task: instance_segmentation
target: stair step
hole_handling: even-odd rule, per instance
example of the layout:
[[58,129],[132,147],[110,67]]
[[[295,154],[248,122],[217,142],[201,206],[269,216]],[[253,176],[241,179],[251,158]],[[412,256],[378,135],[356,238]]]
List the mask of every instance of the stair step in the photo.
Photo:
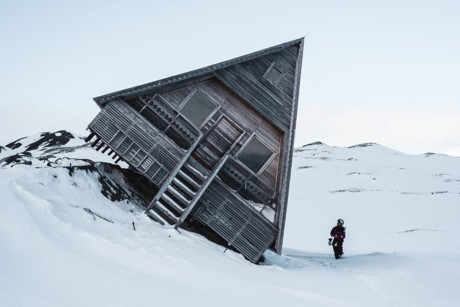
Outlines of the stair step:
[[167,195],[165,194],[164,193],[160,199],[160,201],[162,201],[164,202],[171,207],[172,207],[180,216],[185,209],[186,208],[184,208],[178,204],[172,199]]
[[173,213],[159,202],[158,201],[152,209],[154,211],[160,215],[168,224],[172,225],[176,223],[178,219]]
[[155,212],[153,210],[149,210],[147,213],[148,217],[159,223],[162,225],[164,225],[168,223],[160,216]]
[[201,186],[201,185],[188,175],[184,172],[181,169],[178,173],[178,175],[194,188],[197,190],[199,190]]
[[168,190],[166,190],[164,194],[163,192],[163,195],[168,197],[169,198],[181,207],[186,209],[189,203],[188,201],[186,202],[181,198],[179,198],[173,193]]
[[190,197],[193,198],[193,196],[197,193],[193,191],[192,191],[189,187],[176,177],[173,180],[174,183],[184,192]]
[[167,187],[167,191],[169,191],[178,199],[184,204],[188,204],[190,200],[185,198],[179,191],[170,185]]
[[187,170],[191,172],[194,175],[203,181],[206,179],[206,176],[204,175],[197,169],[188,163],[185,163],[183,167]]
[[204,179],[200,176],[202,175],[198,175],[191,171],[183,167],[180,171],[181,172],[180,175],[184,174],[185,175],[189,178],[199,186],[204,182]]

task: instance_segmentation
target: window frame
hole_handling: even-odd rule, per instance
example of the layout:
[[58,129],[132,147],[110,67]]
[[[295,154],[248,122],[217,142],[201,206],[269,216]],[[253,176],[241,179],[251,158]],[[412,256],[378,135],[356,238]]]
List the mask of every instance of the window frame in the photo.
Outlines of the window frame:
[[[183,101],[179,106],[178,108],[178,112],[181,116],[183,118],[192,125],[199,130],[212,118],[221,107],[221,103],[220,105],[216,100],[211,97],[204,91],[198,88],[196,88],[192,90],[192,91]],[[198,91],[207,98],[210,102],[216,106],[214,109],[209,115],[202,123],[200,126],[196,126],[182,111],[183,108]]]
[[[276,62],[273,62],[266,71],[263,76],[265,80],[266,80],[270,83],[275,86],[279,85],[278,84],[281,80],[286,75],[286,71],[284,69],[280,69],[279,66],[276,65]],[[274,69],[276,69],[282,73],[273,81],[269,79],[268,78],[269,73]]]
[[[252,173],[258,176],[263,173],[267,167],[274,159],[279,153],[279,151],[277,150],[261,137],[254,132],[251,135],[245,143],[238,151],[235,156],[236,160],[248,170]],[[249,145],[253,138],[255,138],[272,152],[272,154],[256,173],[255,172],[247,166],[244,162],[239,159],[239,157],[243,150]]]

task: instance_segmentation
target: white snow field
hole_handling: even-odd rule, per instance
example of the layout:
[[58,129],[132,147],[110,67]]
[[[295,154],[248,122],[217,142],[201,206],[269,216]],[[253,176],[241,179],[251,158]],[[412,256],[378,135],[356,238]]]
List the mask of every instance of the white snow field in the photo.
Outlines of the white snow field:
[[[283,255],[267,252],[265,264],[255,266],[235,252],[228,251],[196,234],[162,227],[145,216],[135,200],[111,201],[102,194],[103,187],[98,172],[83,167],[93,164],[88,160],[111,162],[110,158],[84,145],[83,140],[63,131],[29,137],[0,148],[0,306],[290,306],[459,306],[460,246],[460,158],[434,154],[408,155],[374,144],[365,144],[349,148],[340,148],[317,143],[298,148],[294,159]],[[335,260],[331,249],[327,244],[328,234],[338,218],[344,218],[347,229],[343,259]],[[69,169],[70,164],[83,168]]]

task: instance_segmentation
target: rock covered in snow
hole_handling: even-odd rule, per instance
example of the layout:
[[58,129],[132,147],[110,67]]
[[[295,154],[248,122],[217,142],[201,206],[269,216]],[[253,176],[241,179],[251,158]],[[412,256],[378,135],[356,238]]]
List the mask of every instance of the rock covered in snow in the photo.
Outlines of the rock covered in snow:
[[136,203],[145,205],[145,203],[151,196],[151,192],[132,186],[131,182],[135,182],[142,186],[148,186],[147,181],[140,175],[118,165],[113,164],[109,157],[96,151],[88,144],[84,142],[84,138],[64,130],[53,132],[44,132],[34,135],[21,138],[5,145],[4,150],[0,152],[0,167],[5,168],[23,165],[31,166],[35,168],[63,168],[67,170],[70,177],[79,172],[84,172],[93,176],[100,184],[100,190],[103,195],[112,201],[119,201],[128,200]]
[[64,130],[53,132],[44,132],[21,138],[5,145],[0,152],[0,166],[6,167],[20,164],[33,165],[35,166],[70,165],[70,159],[75,159],[73,166],[78,165],[87,164],[91,161],[96,162],[112,162],[108,156],[101,154],[90,147],[90,145],[84,142],[84,138]]

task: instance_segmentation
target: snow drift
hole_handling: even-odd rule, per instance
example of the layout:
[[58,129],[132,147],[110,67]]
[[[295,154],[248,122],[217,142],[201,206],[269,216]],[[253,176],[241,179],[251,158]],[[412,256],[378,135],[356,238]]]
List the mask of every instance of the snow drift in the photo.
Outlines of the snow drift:
[[[454,306],[457,302],[455,285],[460,272],[457,218],[460,212],[460,159],[436,154],[411,156],[371,143],[344,148],[333,147],[319,142],[298,148],[294,159],[283,256],[267,252],[263,265],[253,265],[238,254],[210,242],[197,234],[165,228],[144,216],[141,204],[148,195],[140,195],[131,185],[136,174],[112,164],[108,157],[93,150],[79,137],[65,130],[52,133],[42,133],[15,141],[0,148],[0,306],[174,306],[186,304],[190,306],[247,306],[256,304],[290,306]],[[338,217],[345,219],[347,238],[344,245],[345,257],[336,261],[327,243],[328,233]]]

